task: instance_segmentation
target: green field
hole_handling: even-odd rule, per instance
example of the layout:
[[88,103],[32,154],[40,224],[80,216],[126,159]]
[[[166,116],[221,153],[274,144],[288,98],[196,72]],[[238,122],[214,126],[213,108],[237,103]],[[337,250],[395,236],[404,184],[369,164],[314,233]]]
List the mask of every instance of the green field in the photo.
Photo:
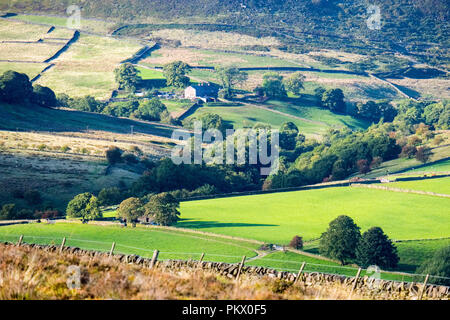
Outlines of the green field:
[[318,238],[326,229],[330,221],[340,215],[349,215],[364,231],[373,226],[380,226],[391,239],[409,239],[440,238],[450,236],[450,218],[448,214],[450,199],[423,195],[402,193],[371,189],[341,187],[316,190],[289,192],[260,195],[225,198],[185,202],[181,202],[181,215],[183,219],[177,226],[216,233],[250,238],[272,243],[286,244],[296,235],[302,236],[306,240]]
[[416,268],[422,264],[423,262],[432,258],[436,250],[446,246],[450,246],[450,239],[443,239],[439,240],[412,241],[401,242],[394,243],[398,250],[399,258],[400,256],[399,268],[403,270],[408,271],[415,272]]
[[273,100],[268,100],[265,104],[269,107],[281,112],[295,116],[305,118],[314,121],[322,122],[330,126],[340,126],[338,127],[346,126],[354,130],[361,129],[367,129],[370,124],[366,121],[362,120],[346,115],[337,114],[323,108],[319,108],[315,106],[315,99],[310,96],[304,96],[304,97],[295,99],[291,98],[285,101]]
[[406,173],[412,173],[431,172],[450,172],[450,159],[436,163],[431,164],[407,171]]
[[413,190],[426,191],[443,194],[450,194],[450,177],[444,177],[446,178],[424,179],[425,180],[407,181],[393,182],[386,185],[386,186],[391,187],[405,189]]
[[83,225],[79,223],[57,223],[55,224],[35,224],[6,226],[0,227],[0,240],[5,241],[17,241],[19,235],[24,234],[24,242],[44,244],[60,244],[63,237],[66,237],[66,245],[79,247],[87,249],[94,249],[109,252],[112,242],[116,242],[116,253],[137,254],[143,256],[150,257],[155,249],[159,249],[161,259],[198,259],[204,251],[206,261],[238,262],[244,254],[248,257],[256,256],[255,250],[258,245],[250,243],[195,234],[178,231],[173,231],[142,227],[130,228],[123,228],[116,226]]
[[258,123],[265,123],[270,125],[274,128],[279,128],[284,122],[291,121],[296,124],[300,131],[305,134],[318,134],[325,133],[327,128],[325,124],[320,124],[288,117],[266,110],[246,105],[246,106],[231,107],[229,106],[224,107],[222,106],[207,106],[199,108],[195,113],[187,118],[198,117],[206,113],[214,113],[220,115],[223,119],[231,124],[236,128],[251,127]]

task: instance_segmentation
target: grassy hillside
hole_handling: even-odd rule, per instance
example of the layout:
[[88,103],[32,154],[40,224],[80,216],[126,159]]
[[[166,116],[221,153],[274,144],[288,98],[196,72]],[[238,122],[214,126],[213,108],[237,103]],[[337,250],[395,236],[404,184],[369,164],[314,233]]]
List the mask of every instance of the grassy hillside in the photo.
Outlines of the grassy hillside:
[[352,217],[355,221],[364,231],[373,226],[380,226],[392,239],[416,239],[450,237],[450,219],[447,213],[450,199],[423,195],[402,193],[368,189],[343,187],[317,190],[301,191],[258,195],[185,202],[181,204],[182,221],[177,224],[182,227],[256,239],[273,243],[286,244],[296,235],[302,236],[306,240],[318,238],[326,229],[329,222],[338,216],[343,214]]
[[[127,30],[120,30],[127,34],[147,34],[155,29],[155,25],[137,24],[149,22],[161,24],[156,29],[168,28],[165,24],[172,23],[191,24],[182,28],[215,31],[232,31],[259,36],[275,36],[282,40],[284,49],[298,51],[313,48],[343,48],[355,52],[367,52],[378,53],[391,50],[403,53],[414,53],[422,60],[443,65],[448,64],[448,55],[445,51],[445,47],[448,43],[448,31],[445,26],[450,12],[448,2],[444,0],[430,0],[424,1],[402,0],[374,1],[369,4],[379,6],[381,15],[381,28],[373,30],[368,28],[367,21],[372,14],[368,13],[368,4],[358,0],[313,1],[277,0],[264,1],[254,0],[211,1],[207,0],[160,1],[154,0],[133,0],[123,4],[113,0],[99,2],[91,0],[85,1],[77,0],[70,4],[79,4],[82,8],[82,17],[106,18],[111,21],[116,21],[117,25],[130,24]],[[67,5],[65,1],[57,0],[12,2],[7,0],[0,0],[0,10],[18,12],[35,12],[65,15]],[[192,27],[193,22],[201,25]]]

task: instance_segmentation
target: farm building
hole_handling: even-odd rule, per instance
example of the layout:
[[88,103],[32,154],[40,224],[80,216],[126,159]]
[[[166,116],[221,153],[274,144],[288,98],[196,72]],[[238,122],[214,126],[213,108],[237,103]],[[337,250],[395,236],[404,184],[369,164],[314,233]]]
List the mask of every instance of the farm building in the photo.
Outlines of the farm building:
[[217,99],[218,95],[219,88],[220,87],[215,84],[211,84],[213,83],[205,82],[207,83],[202,83],[198,85],[194,85],[190,86],[185,89],[184,97],[187,99],[200,99],[204,101],[205,102],[211,101]]

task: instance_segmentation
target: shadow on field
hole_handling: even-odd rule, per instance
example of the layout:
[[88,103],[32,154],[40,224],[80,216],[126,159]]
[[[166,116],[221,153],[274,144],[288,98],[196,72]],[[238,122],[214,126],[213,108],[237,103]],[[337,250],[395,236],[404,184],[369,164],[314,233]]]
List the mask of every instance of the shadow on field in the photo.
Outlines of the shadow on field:
[[263,227],[278,226],[280,225],[268,224],[263,224],[241,223],[223,223],[216,221],[189,221],[193,219],[180,219],[180,222],[177,223],[176,227],[185,228],[199,229],[208,228],[231,227]]

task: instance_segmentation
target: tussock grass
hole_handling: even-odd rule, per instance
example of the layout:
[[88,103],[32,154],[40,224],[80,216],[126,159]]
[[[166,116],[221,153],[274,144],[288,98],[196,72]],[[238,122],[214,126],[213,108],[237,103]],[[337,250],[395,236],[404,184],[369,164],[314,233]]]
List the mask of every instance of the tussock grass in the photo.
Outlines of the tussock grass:
[[[283,281],[267,278],[249,278],[243,275],[239,284],[232,279],[228,279],[208,271],[198,270],[182,270],[173,272],[159,268],[151,269],[140,266],[120,263],[115,258],[81,256],[65,253],[59,255],[55,253],[50,253],[37,249],[0,245],[0,299],[22,300],[27,299],[71,299],[75,300],[94,299],[150,299],[154,300],[171,299],[239,300],[320,299],[349,299],[349,290],[338,285],[325,287],[308,288]],[[69,289],[66,283],[68,279],[68,268],[73,265],[80,268],[80,289]],[[354,294],[351,299],[363,299],[360,295]]]

